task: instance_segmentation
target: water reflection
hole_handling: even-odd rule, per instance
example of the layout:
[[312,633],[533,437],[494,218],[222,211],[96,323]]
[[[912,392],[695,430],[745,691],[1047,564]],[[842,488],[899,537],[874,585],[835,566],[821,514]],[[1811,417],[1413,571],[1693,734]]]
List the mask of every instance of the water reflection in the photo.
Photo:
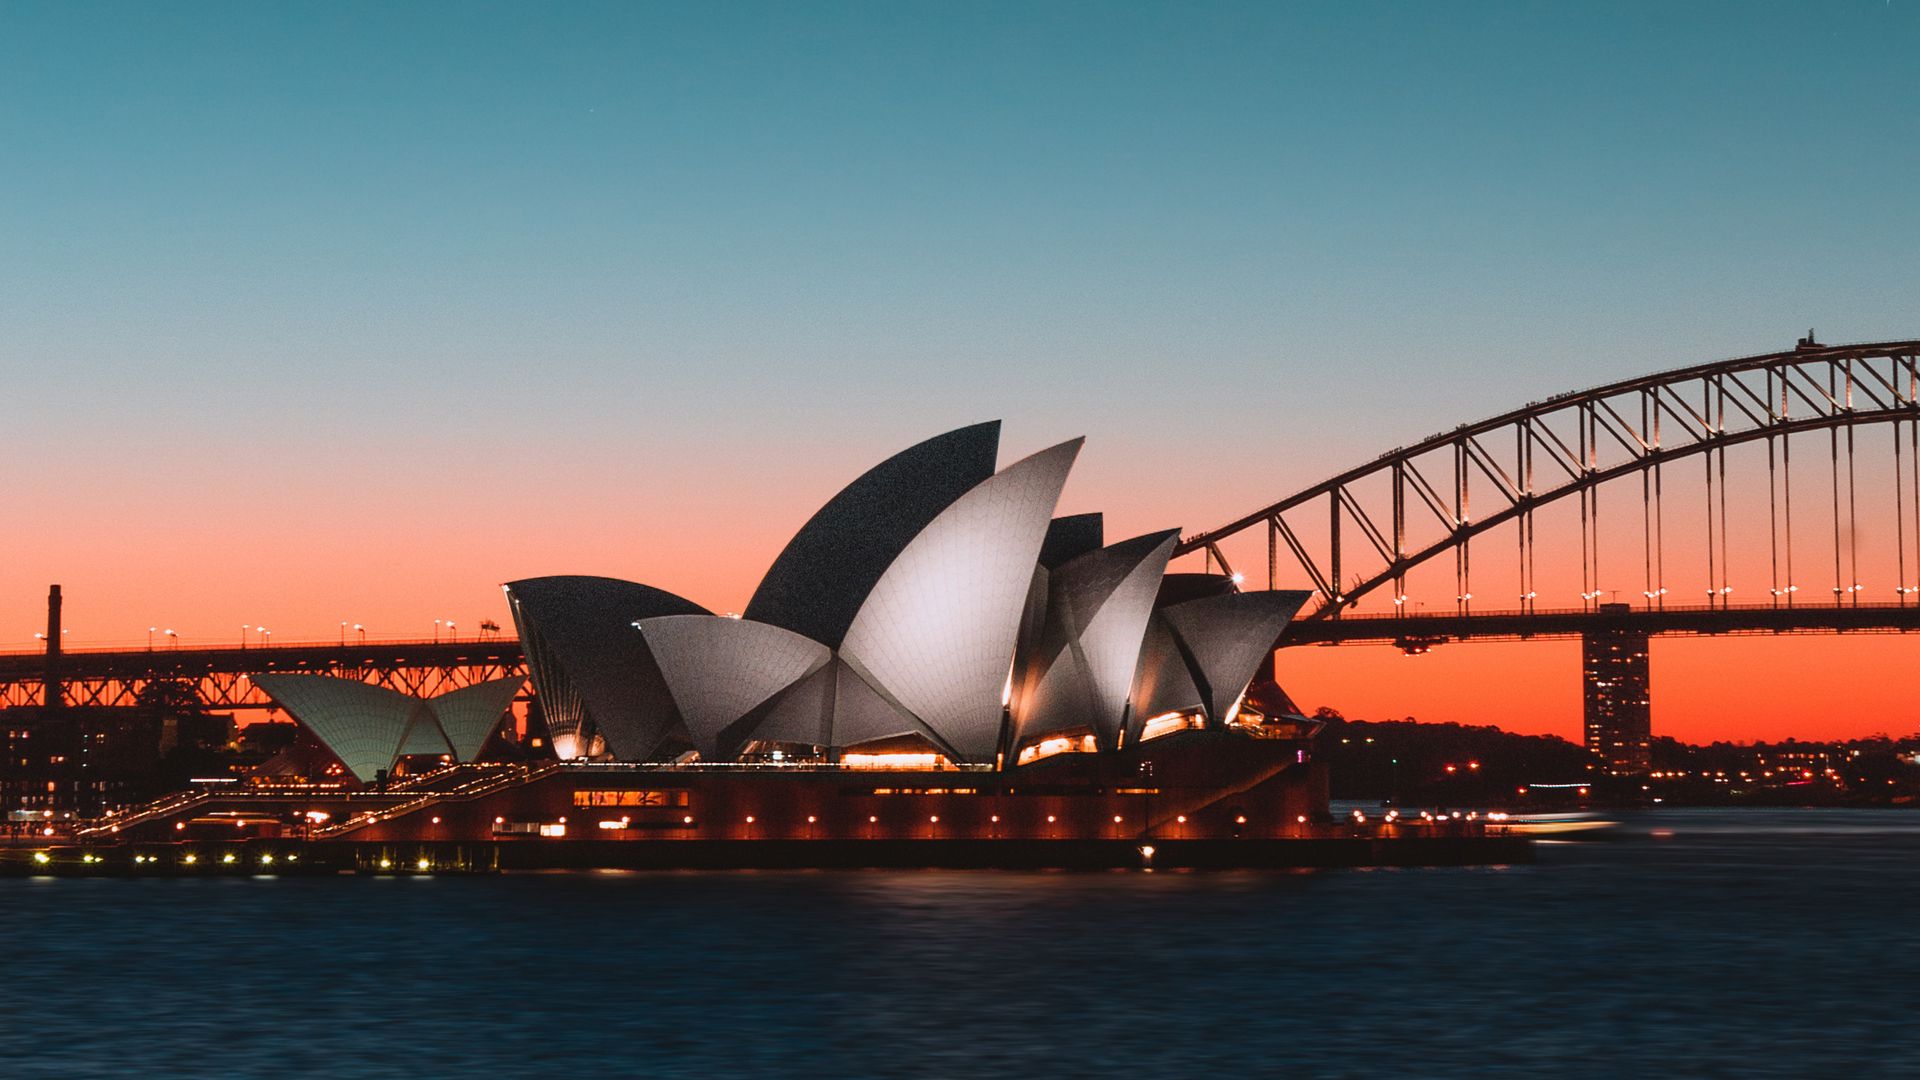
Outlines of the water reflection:
[[1625,818],[1619,841],[1552,846],[1533,867],[1368,872],[1047,874],[974,872],[557,874],[478,878],[0,881],[0,1057],[7,1077],[148,1076],[633,1076],[1275,1075],[1336,1076],[1898,1075],[1916,1045],[1901,986],[1916,939],[1906,900],[1920,882],[1920,816],[1891,811],[1668,811]]

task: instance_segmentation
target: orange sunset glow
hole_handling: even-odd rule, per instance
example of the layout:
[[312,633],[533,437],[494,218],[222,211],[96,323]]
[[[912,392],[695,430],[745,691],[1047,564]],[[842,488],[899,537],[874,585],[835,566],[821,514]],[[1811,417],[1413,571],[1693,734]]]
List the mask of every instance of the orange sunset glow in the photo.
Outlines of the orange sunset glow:
[[[139,461],[86,478],[80,490],[29,491],[29,511],[63,523],[57,533],[18,535],[0,587],[5,648],[33,650],[49,582],[66,589],[68,647],[145,647],[148,626],[174,630],[183,644],[236,644],[244,627],[270,629],[273,643],[336,640],[346,623],[364,626],[370,638],[430,638],[448,621],[465,637],[489,619],[512,630],[498,584],[537,573],[598,573],[657,583],[718,611],[738,611],[787,537],[852,474],[914,436],[889,430],[857,433],[761,461],[730,454],[665,471],[630,460],[571,468],[558,449],[536,463],[496,460],[485,477],[464,477],[458,450],[425,448],[418,471],[393,470],[352,454],[264,455],[237,462],[225,509],[213,514],[158,461]],[[1651,647],[1655,732],[1690,741],[1842,737],[1912,731],[1917,720],[1897,675],[1920,661],[1920,639],[1896,634],[1657,639]],[[1279,679],[1303,708],[1331,706],[1352,717],[1459,722],[1579,739],[1581,700],[1577,641],[1450,643],[1414,657],[1384,645],[1293,648],[1279,655]],[[1241,459],[1218,463],[1209,477],[1190,476],[1180,460],[1139,455],[1137,441],[1094,439],[1059,512],[1104,511],[1115,538],[1174,524],[1213,524],[1243,510],[1265,471]],[[1040,439],[1030,423],[1011,430],[1005,461]],[[1297,487],[1315,479],[1296,461]],[[1189,555],[1175,569],[1199,569]]]

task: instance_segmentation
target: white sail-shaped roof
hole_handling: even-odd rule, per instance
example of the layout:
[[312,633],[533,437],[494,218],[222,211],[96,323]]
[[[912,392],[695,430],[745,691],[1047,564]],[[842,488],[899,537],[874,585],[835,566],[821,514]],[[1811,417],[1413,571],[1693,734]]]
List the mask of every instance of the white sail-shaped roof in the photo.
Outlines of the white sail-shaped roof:
[[834,707],[831,735],[832,746],[845,747],[910,735],[923,737],[948,754],[956,753],[905,708],[875,687],[873,681],[859,671],[856,665],[842,658],[835,662]]
[[[830,661],[819,669],[786,688],[750,711],[738,724],[738,744],[754,741],[788,743],[823,747],[833,745],[832,728],[836,683],[842,664]],[[732,741],[724,732],[723,741]]]
[[398,758],[415,755],[450,756],[461,762],[474,761],[525,681],[516,677],[477,684],[427,700],[357,680],[323,675],[270,673],[253,676],[254,682],[312,732],[362,782],[371,782],[379,771],[390,768]]
[[1043,645],[1034,663],[1043,665],[1019,714],[1022,739],[1082,727],[1093,729],[1102,747],[1111,749],[1118,744],[1156,594],[1180,533],[1174,530],[1139,537],[1077,556],[1051,569]]
[[566,575],[520,580],[505,587],[556,755],[563,759],[588,756],[595,735],[620,760],[647,760],[675,730],[674,706],[632,626],[637,620],[666,615],[708,614],[705,608],[663,590],[619,579]]
[[1126,737],[1127,746],[1136,743],[1147,720],[1172,712],[1185,712],[1203,709],[1204,696],[1196,684],[1178,644],[1162,613],[1158,611],[1151,616],[1145,632],[1134,683]]
[[1229,594],[1188,601],[1165,608],[1160,613],[1180,645],[1205,703],[1210,721],[1217,724],[1226,722],[1290,619],[1312,594],[1305,591],[1255,591]]
[[526,680],[520,676],[477,683],[430,699],[429,704],[457,760],[464,763],[473,761],[497,728]]
[[1040,566],[1051,569],[1071,560],[1100,549],[1104,544],[1104,517],[1102,513],[1094,512],[1056,518],[1051,521],[1038,558]]
[[1022,615],[1053,509],[1083,440],[1075,439],[1025,458],[966,491],[917,534],[874,585],[847,632],[841,651],[964,760],[991,762],[998,747],[1004,698]]
[[763,702],[827,664],[832,652],[822,644],[777,626],[727,617],[684,615],[641,620],[637,626],[676,704],[686,731],[703,760],[721,760],[737,747],[723,744],[722,734]]
[[418,755],[441,756],[451,756],[454,751],[429,702],[414,698],[418,705],[409,716],[396,758]]
[[930,731],[903,708],[876,689],[844,658],[837,657],[750,712],[739,724],[740,741],[782,742],[841,748],[907,735],[919,736],[945,751]]
[[841,490],[796,533],[773,563],[745,609],[745,619],[777,625],[837,649],[872,588],[909,543],[952,502],[993,474],[997,456],[1000,421],[989,421],[940,434],[885,459]]
[[322,742],[361,783],[370,783],[394,762],[416,713],[428,711],[421,699],[356,680],[330,676],[263,673],[252,676],[253,683],[279,703]]

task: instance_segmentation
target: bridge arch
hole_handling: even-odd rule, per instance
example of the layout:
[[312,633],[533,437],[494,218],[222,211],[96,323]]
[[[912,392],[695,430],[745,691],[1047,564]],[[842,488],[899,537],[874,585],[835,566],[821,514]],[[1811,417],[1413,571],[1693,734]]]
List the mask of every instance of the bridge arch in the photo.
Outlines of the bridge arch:
[[[1581,500],[1582,549],[1597,526],[1597,490],[1606,483],[1640,474],[1646,497],[1656,497],[1662,467],[1677,460],[1707,456],[1709,594],[1726,604],[1726,449],[1762,441],[1786,456],[1792,435],[1826,430],[1833,434],[1836,559],[1840,533],[1840,432],[1848,431],[1845,459],[1851,493],[1854,428],[1906,423],[1910,456],[1894,438],[1901,601],[1920,602],[1907,581],[1908,568],[1920,570],[1920,547],[1909,558],[1908,543],[1920,543],[1920,342],[1905,341],[1829,347],[1808,340],[1792,351],[1701,364],[1562,394],[1404,446],[1212,530],[1184,537],[1176,554],[1200,553],[1230,572],[1222,542],[1252,530],[1267,530],[1269,584],[1280,581],[1284,552],[1314,588],[1321,602],[1300,619],[1333,619],[1382,587],[1392,586],[1401,601],[1407,572],[1449,552],[1455,554],[1462,612],[1471,604],[1469,551],[1472,539],[1511,521],[1519,523],[1523,609],[1531,609],[1532,515],[1542,507],[1571,497]],[[1427,542],[1408,542],[1409,509],[1439,536]],[[1303,519],[1319,522],[1327,541],[1312,551],[1298,524]],[[1588,552],[1583,551],[1583,603],[1596,607],[1600,590],[1588,587]],[[1471,498],[1491,492],[1493,511],[1475,516]],[[1362,495],[1365,487],[1387,488],[1385,503]],[[1717,521],[1712,496],[1716,476],[1721,486]],[[1654,528],[1648,519],[1649,561]]]

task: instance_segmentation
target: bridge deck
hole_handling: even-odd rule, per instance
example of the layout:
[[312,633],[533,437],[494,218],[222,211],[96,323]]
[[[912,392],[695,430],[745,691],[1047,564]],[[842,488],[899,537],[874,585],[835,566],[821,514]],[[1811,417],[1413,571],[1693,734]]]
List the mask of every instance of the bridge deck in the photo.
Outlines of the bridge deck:
[[[391,664],[424,666],[478,663],[518,663],[523,655],[517,639],[495,639],[483,641],[397,641],[339,644],[330,642],[241,647],[237,646],[134,649],[116,648],[63,650],[60,669],[71,677],[98,677],[130,672],[185,677],[219,671],[253,672],[283,670],[372,667]],[[37,675],[45,670],[46,656],[43,650],[0,653],[0,679],[25,672]]]
[[[249,675],[264,672],[312,673],[357,678],[424,697],[486,680],[525,674],[522,651],[517,639],[484,640],[311,643],[244,647],[65,650],[59,657],[59,671],[67,688],[66,701],[80,705],[130,705],[141,688],[155,680],[192,682],[206,705],[220,709],[264,709],[273,707],[268,697],[253,687]],[[0,653],[0,707],[37,704],[49,660],[44,652]]]
[[1877,604],[1824,606],[1805,605],[1787,606],[1636,608],[1626,612],[1598,612],[1586,609],[1387,615],[1355,615],[1298,621],[1287,627],[1281,646],[1343,644],[1575,638],[1592,631],[1619,630],[1659,636],[1692,636],[1800,633],[1900,633],[1920,631],[1920,604]]
[[[1287,629],[1280,646],[1576,638],[1590,631],[1616,629],[1659,636],[1869,632],[1900,633],[1920,631],[1920,603],[1890,604],[1635,608],[1625,613],[1584,609],[1350,615],[1298,620]],[[343,674],[405,685],[453,680],[454,685],[524,672],[523,653],[517,639],[401,642],[305,643],[249,647],[125,649],[85,649],[62,652],[59,666],[73,699],[85,703],[115,703],[78,689],[97,683],[129,687],[151,680],[226,680],[265,671]],[[0,687],[38,686],[47,668],[43,652],[0,653]],[[209,703],[224,707],[265,707],[265,700],[237,685],[209,696]],[[26,703],[15,693],[0,696],[5,704]]]

